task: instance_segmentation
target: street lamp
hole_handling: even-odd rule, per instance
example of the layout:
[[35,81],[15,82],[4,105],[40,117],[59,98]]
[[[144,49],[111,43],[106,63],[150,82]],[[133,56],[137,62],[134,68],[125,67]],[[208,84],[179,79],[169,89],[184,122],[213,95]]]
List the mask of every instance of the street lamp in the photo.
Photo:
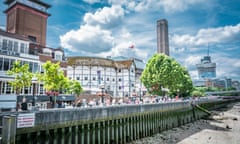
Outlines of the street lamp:
[[105,87],[106,86],[102,85],[100,87],[102,91],[101,92],[101,102],[104,103],[104,91]]
[[32,107],[35,107],[35,102],[36,104],[35,99],[36,89],[36,85],[37,79],[35,78],[32,79],[33,90],[33,94],[32,103]]

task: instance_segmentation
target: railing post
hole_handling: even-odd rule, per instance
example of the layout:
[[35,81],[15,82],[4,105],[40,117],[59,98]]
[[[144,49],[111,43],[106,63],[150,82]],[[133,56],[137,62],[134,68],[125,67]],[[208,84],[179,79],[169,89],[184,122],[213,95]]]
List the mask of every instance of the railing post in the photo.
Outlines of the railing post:
[[10,115],[12,116],[4,116],[3,118],[2,137],[2,144],[15,144],[16,128],[16,116],[14,115]]

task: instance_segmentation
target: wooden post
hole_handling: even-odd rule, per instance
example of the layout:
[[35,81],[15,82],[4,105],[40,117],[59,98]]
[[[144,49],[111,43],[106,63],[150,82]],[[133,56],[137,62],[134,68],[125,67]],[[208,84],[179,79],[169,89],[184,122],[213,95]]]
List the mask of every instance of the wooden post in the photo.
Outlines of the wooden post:
[[2,135],[2,144],[15,144],[16,128],[16,116],[14,115],[10,115],[12,116],[4,116],[3,119]]

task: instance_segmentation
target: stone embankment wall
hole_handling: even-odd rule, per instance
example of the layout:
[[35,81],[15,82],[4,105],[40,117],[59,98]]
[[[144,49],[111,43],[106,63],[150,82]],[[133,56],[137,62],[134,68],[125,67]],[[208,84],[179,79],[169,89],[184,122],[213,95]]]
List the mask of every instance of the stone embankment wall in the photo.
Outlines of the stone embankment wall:
[[[67,109],[56,109],[40,111],[35,111],[35,124],[33,127],[23,128],[16,128],[16,131],[11,133],[15,134],[15,143],[38,143],[75,144],[81,143],[84,144],[108,144],[112,143],[117,144],[127,143],[140,138],[147,137],[165,130],[192,122],[208,114],[191,106],[190,102],[176,102],[174,103],[162,103],[154,104],[132,105],[124,105],[105,107],[79,108]],[[216,100],[212,101],[196,101],[197,104],[206,109],[214,109],[222,106],[229,102],[229,100]],[[16,121],[17,117],[11,116]]]

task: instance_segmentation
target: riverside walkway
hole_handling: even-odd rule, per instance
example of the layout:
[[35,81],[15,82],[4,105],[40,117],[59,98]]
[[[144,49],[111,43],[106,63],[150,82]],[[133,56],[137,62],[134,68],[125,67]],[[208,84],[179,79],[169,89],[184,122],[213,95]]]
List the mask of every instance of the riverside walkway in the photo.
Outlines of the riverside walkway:
[[[172,102],[168,103],[149,104],[133,105],[126,105],[102,107],[62,109],[53,109],[41,111],[22,112],[5,116],[3,118],[2,143],[4,144],[10,142],[23,143],[49,143],[64,144],[68,143],[71,144],[77,143],[90,144],[97,143],[101,144],[110,143],[121,144],[126,143],[145,137],[151,136],[157,133],[195,121],[207,115],[207,113],[195,108],[188,102]],[[219,99],[215,99],[213,100],[195,101],[195,103],[206,109],[216,109],[234,101],[230,99],[225,100]]]

